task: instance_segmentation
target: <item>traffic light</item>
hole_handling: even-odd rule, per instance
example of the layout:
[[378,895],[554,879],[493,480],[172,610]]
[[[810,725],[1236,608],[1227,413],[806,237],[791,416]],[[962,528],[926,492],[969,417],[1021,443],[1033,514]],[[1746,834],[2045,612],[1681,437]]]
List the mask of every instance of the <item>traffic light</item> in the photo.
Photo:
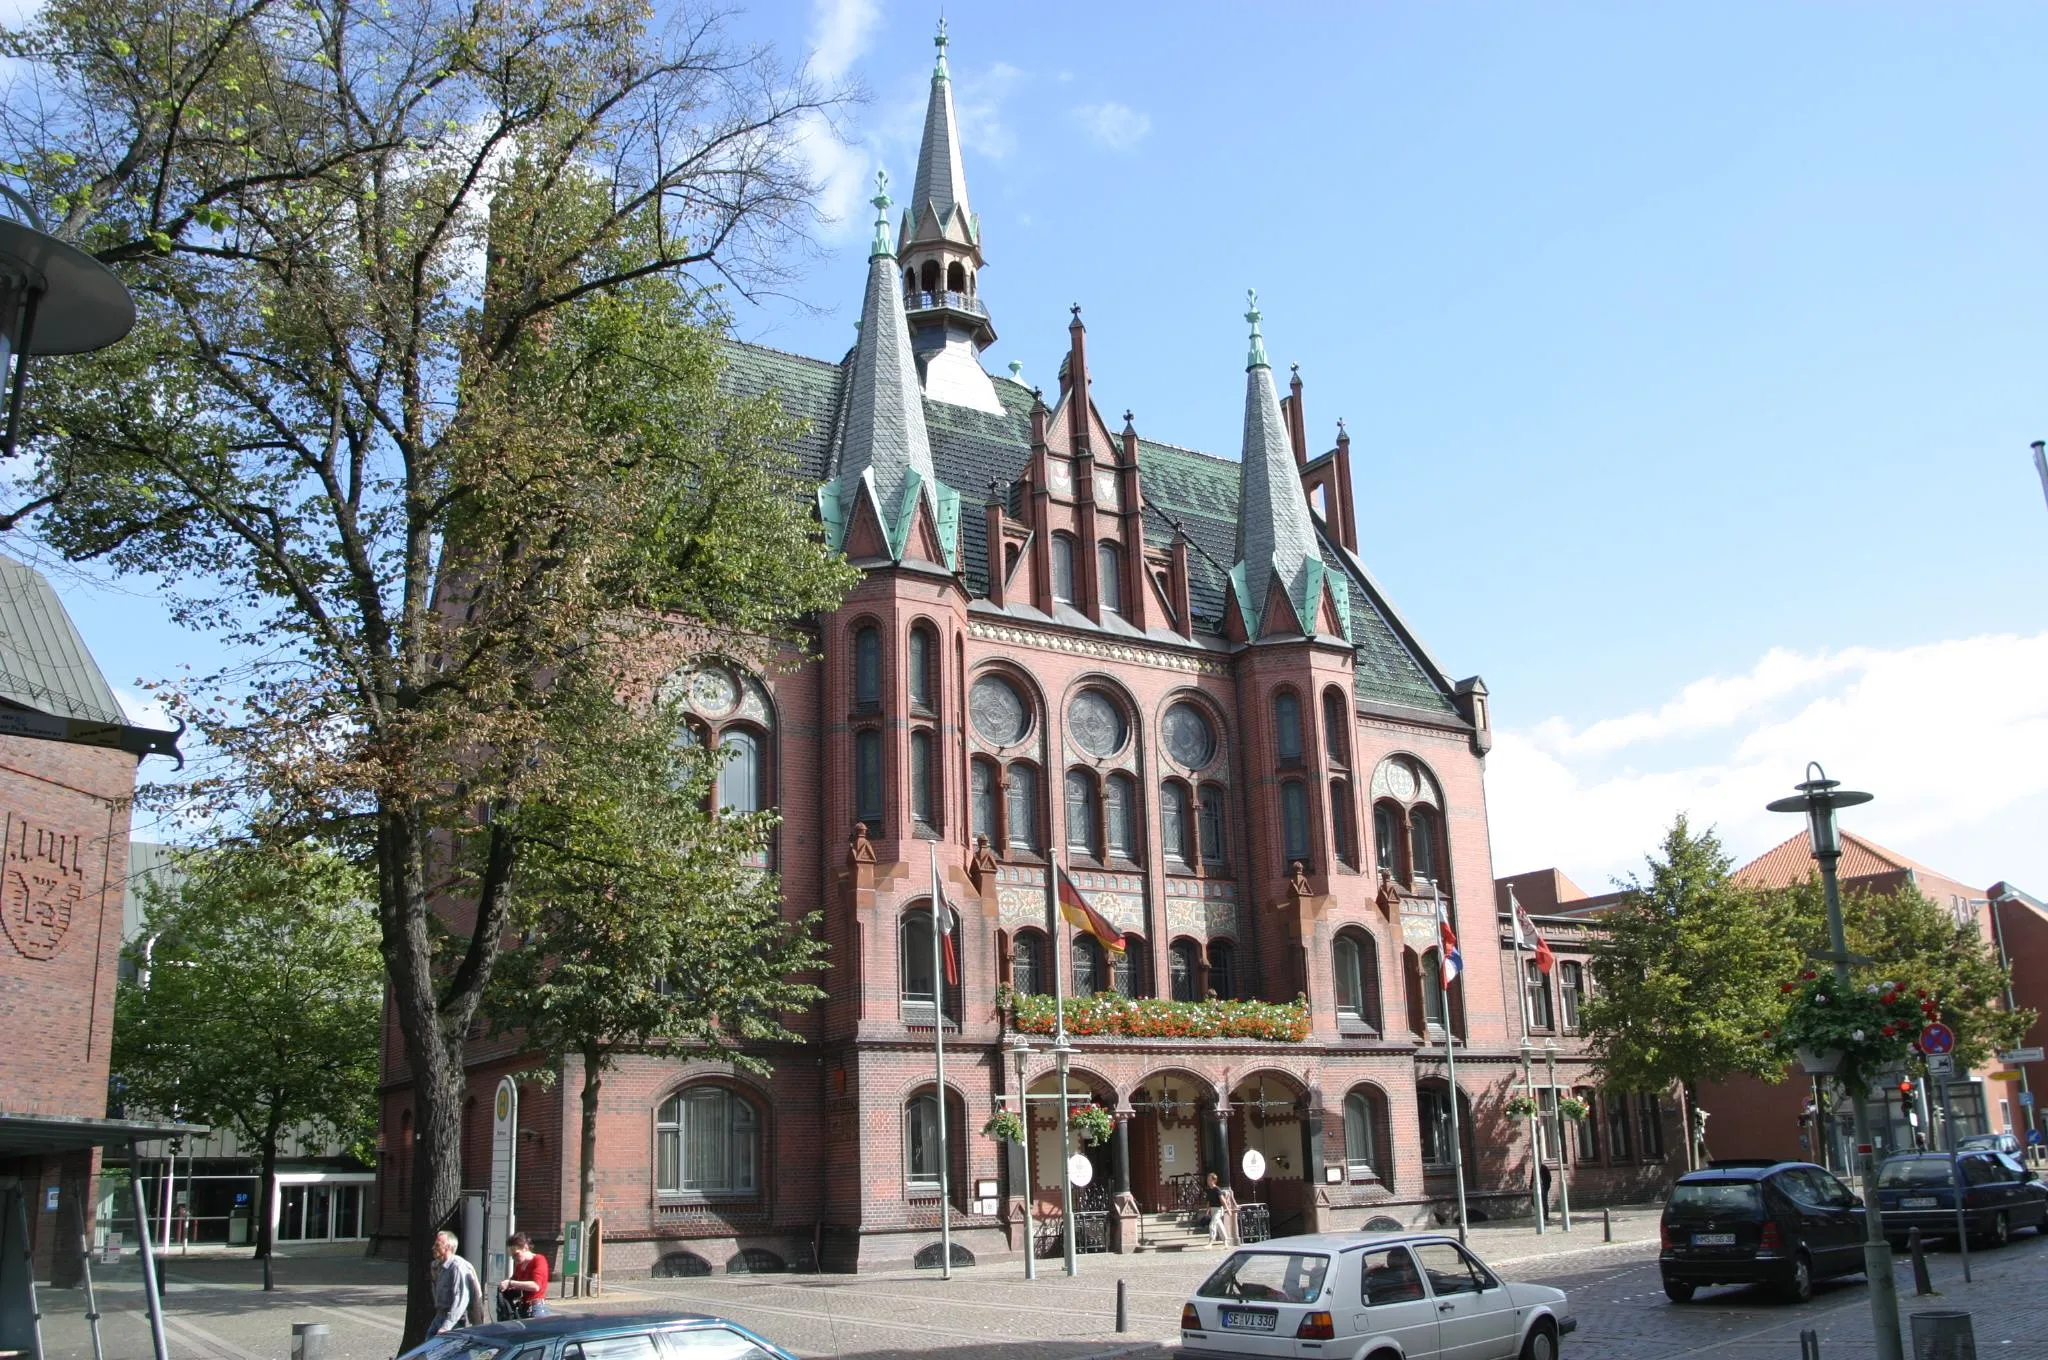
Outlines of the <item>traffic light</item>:
[[1915,1122],[1917,1111],[1914,1100],[1915,1090],[1914,1082],[1909,1078],[1902,1078],[1898,1085],[1900,1114],[1910,1122]]

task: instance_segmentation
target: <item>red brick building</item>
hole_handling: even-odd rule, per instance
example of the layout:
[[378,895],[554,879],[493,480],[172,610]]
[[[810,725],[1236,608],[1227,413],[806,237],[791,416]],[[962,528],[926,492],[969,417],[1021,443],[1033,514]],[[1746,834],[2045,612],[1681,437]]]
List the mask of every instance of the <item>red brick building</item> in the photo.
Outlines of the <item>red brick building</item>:
[[[1494,908],[1483,769],[1490,742],[1485,685],[1444,670],[1370,576],[1354,511],[1350,438],[1312,445],[1299,375],[1279,391],[1253,305],[1241,446],[1225,457],[1149,438],[1090,386],[1089,336],[1075,308],[1055,392],[986,374],[977,356],[994,338],[980,219],[969,207],[942,39],[914,188],[894,233],[881,195],[857,347],[838,363],[734,345],[729,380],[808,422],[798,445],[830,540],[865,572],[842,608],[816,621],[818,661],[769,677],[716,666],[677,677],[708,738],[736,749],[720,797],[730,806],[781,810],[774,860],[792,916],[822,910],[832,953],[826,1001],[794,1022],[807,1042],[774,1052],[766,1081],[674,1050],[629,1057],[605,1080],[598,1181],[609,1271],[887,1266],[932,1251],[940,1216],[931,1027],[943,1009],[949,1048],[945,1102],[956,1242],[982,1260],[1021,1250],[1026,1210],[1053,1212],[1060,1197],[1051,1108],[1034,1103],[1030,1187],[1017,1154],[978,1130],[1017,1097],[999,989],[1086,996],[1303,1003],[1304,1039],[1077,1037],[1072,1083],[1117,1117],[1089,1196],[1117,1250],[1152,1240],[1206,1172],[1227,1173],[1280,1233],[1446,1214],[1454,1193],[1434,902],[1447,901],[1465,963],[1450,996],[1471,1207],[1481,1214],[1527,1211],[1524,1127],[1500,1111],[1520,1068],[1517,975]],[[574,1198],[577,1072],[554,1088],[529,1087],[522,1118],[519,1225],[549,1236]],[[1050,863],[1062,865],[1130,943],[1120,960],[1066,927],[1052,934],[1045,904]],[[386,1108],[382,1232],[404,1234],[411,1136],[407,1088],[395,1070]],[[933,854],[960,919],[961,985],[939,1000],[930,962],[928,865]],[[478,1047],[464,1185],[485,1184],[490,1086],[521,1058]],[[1655,1156],[1582,1188],[1593,1199],[1660,1176],[1665,1114],[1653,1102],[1624,1116],[1652,1122]],[[1050,1090],[1051,1064],[1038,1037],[1031,1092]],[[1246,1149],[1262,1150],[1269,1174],[1256,1185],[1241,1170]],[[1232,374],[1233,356],[1187,356]],[[1572,1053],[1559,1084],[1580,1082]]]

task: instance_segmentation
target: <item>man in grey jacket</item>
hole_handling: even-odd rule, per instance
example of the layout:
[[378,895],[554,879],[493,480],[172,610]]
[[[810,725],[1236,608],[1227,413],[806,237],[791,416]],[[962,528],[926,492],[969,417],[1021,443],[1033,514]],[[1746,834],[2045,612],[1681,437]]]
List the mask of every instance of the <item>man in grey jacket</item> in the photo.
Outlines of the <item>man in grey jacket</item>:
[[426,1332],[430,1337],[470,1325],[473,1317],[480,1319],[483,1315],[481,1283],[473,1266],[458,1253],[458,1240],[452,1232],[440,1231],[434,1241],[435,1270],[434,1279],[435,1318]]

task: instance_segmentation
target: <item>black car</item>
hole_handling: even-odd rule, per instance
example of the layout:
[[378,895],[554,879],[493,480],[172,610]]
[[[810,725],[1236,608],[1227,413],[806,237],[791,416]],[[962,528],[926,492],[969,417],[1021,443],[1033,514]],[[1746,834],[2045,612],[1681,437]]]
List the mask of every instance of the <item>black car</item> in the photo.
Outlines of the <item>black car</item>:
[[1810,1299],[1815,1280],[1862,1272],[1866,1213],[1858,1197],[1841,1181],[1821,1166],[1800,1162],[1717,1164],[1683,1176],[1673,1187],[1662,1214],[1660,1267],[1666,1295],[1677,1304],[1689,1301],[1699,1286],[1723,1284],[1768,1284],[1790,1302]]
[[2048,1189],[2024,1163],[2001,1151],[1966,1148],[1958,1152],[1953,1170],[1947,1153],[1896,1154],[1881,1165],[1877,1183],[1885,1232],[1895,1245],[1905,1244],[1907,1231],[1917,1226],[1925,1237],[1956,1237],[1957,1227],[1952,1176],[1961,1175],[1964,1228],[1975,1241],[2002,1247],[2015,1229],[2031,1228],[2048,1235]]
[[404,1355],[400,1360],[660,1360],[680,1356],[710,1360],[793,1360],[790,1354],[735,1323],[708,1315],[670,1312],[599,1315],[565,1315],[463,1328],[436,1336]]

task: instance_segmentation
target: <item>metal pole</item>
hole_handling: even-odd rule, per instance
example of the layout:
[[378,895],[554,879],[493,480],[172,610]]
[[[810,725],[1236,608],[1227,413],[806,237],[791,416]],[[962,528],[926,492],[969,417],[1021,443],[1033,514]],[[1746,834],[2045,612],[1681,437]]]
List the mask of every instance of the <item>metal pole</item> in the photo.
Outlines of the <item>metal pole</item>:
[[1051,851],[1052,842],[1049,836],[1047,874],[1047,926],[1052,942],[1055,1019],[1054,1052],[1058,1077],[1058,1116],[1064,1269],[1067,1276],[1077,1275],[1077,1254],[1070,1164],[1068,1068],[1071,1047],[1064,1025],[1064,964],[1060,944],[1063,933],[1057,899],[1059,869]]
[[943,920],[944,908],[936,856],[936,847],[934,843],[928,847],[930,854],[932,935],[932,962],[934,989],[934,1034],[936,1081],[936,1128],[938,1141],[942,1262],[942,1279],[952,1279],[952,1246],[950,1224],[950,1188],[946,1109],[947,1097],[943,1035],[944,1009],[947,982],[942,961],[942,934],[948,923]]
[[1062,1032],[1058,1037],[1056,1059],[1058,1072],[1059,1150],[1061,1170],[1064,1271],[1070,1277],[1077,1275],[1077,1245],[1073,1209],[1068,1071],[1069,1053],[1066,1035]]
[[[1441,1018],[1444,1034],[1449,1091],[1448,1096],[1452,1159],[1456,1191],[1458,1234],[1461,1244],[1467,1240],[1467,1208],[1459,1111],[1460,1093],[1455,1064],[1456,1037],[1451,1024],[1452,1011],[1450,985],[1446,983],[1439,988],[1442,997]],[[1448,918],[1440,891],[1432,884],[1440,927]],[[1439,978],[1442,979],[1443,947],[1440,928],[1439,948]]]
[[1940,1079],[1938,1086],[1943,1114],[1951,1176],[1951,1189],[1957,1232],[1957,1242],[1966,1283],[1972,1282],[1966,1215],[1963,1202],[1964,1190],[1957,1151],[1955,1122],[1949,1100],[1947,1079]]
[[[1571,1214],[1569,1200],[1569,1159],[1566,1154],[1566,1141],[1563,1129],[1563,1117],[1560,1109],[1558,1117],[1557,1143],[1558,1173],[1560,1195],[1561,1227],[1564,1232],[1571,1232]],[[1558,1099],[1555,1067],[1558,1047],[1553,1039],[1545,1044],[1548,1078],[1554,1101]]]
[[1023,1197],[1024,1201],[1025,1273],[1026,1280],[1035,1280],[1037,1276],[1035,1261],[1036,1249],[1034,1208],[1035,1204],[1035,1182],[1032,1173],[1031,1153],[1032,1123],[1026,1081],[1026,1074],[1029,1050],[1021,1041],[1013,1051],[1017,1075],[1017,1103],[1024,1125],[1023,1151],[1024,1177]]
[[154,1258],[150,1241],[150,1218],[142,1189],[139,1154],[132,1142],[130,1148],[131,1188],[138,1230],[138,1246],[145,1300],[148,1313],[155,1360],[170,1360],[162,1312],[162,1303],[157,1276],[157,1264]]
[[67,1195],[70,1205],[70,1215],[75,1224],[75,1231],[82,1250],[82,1268],[86,1307],[85,1316],[88,1323],[95,1360],[105,1360],[100,1327],[100,1314],[97,1304],[95,1286],[92,1276],[92,1239],[85,1223],[86,1192],[91,1183],[89,1179],[77,1187],[77,1193]]

